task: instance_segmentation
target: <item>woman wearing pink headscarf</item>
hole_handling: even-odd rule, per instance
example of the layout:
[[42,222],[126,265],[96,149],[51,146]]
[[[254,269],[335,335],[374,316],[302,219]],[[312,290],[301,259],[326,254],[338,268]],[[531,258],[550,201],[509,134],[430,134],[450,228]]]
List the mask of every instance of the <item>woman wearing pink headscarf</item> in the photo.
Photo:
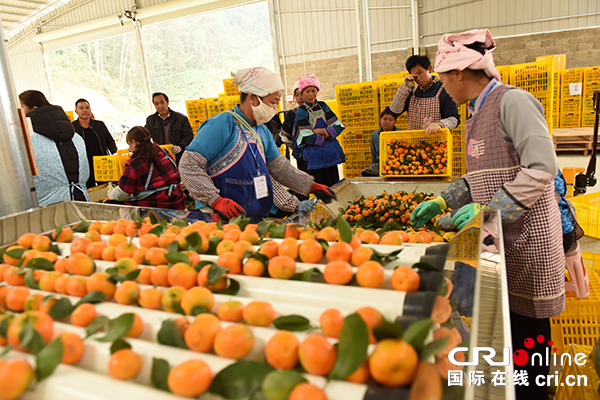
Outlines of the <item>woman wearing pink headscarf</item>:
[[[422,225],[448,206],[459,210],[451,219],[456,228],[461,228],[483,208],[499,209],[502,217],[512,333],[514,350],[523,349],[525,339],[541,336],[550,339],[550,318],[564,311],[565,300],[564,291],[565,269],[560,213],[554,194],[554,179],[558,167],[552,141],[545,120],[543,107],[532,95],[520,89],[501,83],[500,76],[494,65],[491,51],[495,48],[495,42],[488,29],[444,35],[439,42],[435,68],[446,90],[458,105],[467,103],[472,115],[466,122],[465,137],[467,172],[461,180],[448,186],[437,199],[420,204],[411,215],[413,225]],[[526,365],[515,369],[528,370],[529,386],[515,386],[518,399],[547,399],[546,387],[536,385],[534,381],[537,375],[547,375],[549,368]]]

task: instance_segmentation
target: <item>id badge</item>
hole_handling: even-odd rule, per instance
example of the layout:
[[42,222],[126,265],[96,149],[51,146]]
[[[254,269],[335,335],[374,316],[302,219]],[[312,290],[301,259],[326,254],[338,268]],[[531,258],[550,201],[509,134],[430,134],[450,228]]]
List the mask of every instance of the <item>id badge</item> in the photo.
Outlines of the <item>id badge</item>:
[[268,196],[269,195],[267,183],[267,179],[265,175],[258,175],[253,178],[254,180],[254,186],[257,200]]

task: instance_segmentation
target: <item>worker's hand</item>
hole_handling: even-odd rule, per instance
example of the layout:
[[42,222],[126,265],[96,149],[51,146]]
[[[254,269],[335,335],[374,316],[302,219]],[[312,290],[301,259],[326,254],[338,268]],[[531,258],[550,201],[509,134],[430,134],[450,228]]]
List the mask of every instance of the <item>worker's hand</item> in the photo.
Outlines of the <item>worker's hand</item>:
[[322,128],[317,128],[312,130],[313,132],[313,133],[327,137],[329,134],[326,129]]
[[452,222],[456,228],[461,229],[483,209],[489,209],[489,207],[487,206],[475,203],[471,203],[466,205],[459,209],[456,213],[452,218]]
[[173,154],[177,154],[181,152],[181,147],[177,146],[178,145],[173,145],[172,148]]
[[431,134],[433,134],[437,132],[442,127],[437,123],[429,123],[426,127],[426,133]]
[[310,192],[311,193],[313,194],[325,203],[327,203],[331,202],[331,199],[337,199],[335,193],[328,187],[324,185],[316,183],[313,183]]
[[308,200],[305,200],[299,203],[298,210],[299,214],[310,214],[314,211],[316,207],[316,203],[312,201]]
[[228,220],[237,216],[241,214],[245,214],[245,210],[238,204],[232,200],[223,197],[219,197],[211,206],[214,211],[224,220]]
[[454,229],[454,225],[452,221],[452,217],[449,213],[442,216],[438,217],[436,221],[437,221],[439,227],[446,230]]
[[410,88],[414,86],[415,83],[414,78],[411,74],[410,74],[406,76],[403,81],[403,85]]
[[440,195],[436,199],[427,201],[421,203],[412,211],[410,219],[410,224],[417,228],[420,228],[426,224],[430,220],[441,212],[442,210],[447,208],[445,201]]

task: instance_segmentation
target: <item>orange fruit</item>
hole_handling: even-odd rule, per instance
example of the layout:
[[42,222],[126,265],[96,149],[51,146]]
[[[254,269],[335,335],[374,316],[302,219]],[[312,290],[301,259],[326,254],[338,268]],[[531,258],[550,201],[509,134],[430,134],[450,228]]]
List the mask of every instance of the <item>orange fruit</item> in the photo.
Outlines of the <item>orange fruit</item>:
[[169,287],[168,277],[169,267],[165,265],[160,265],[153,268],[150,276],[151,284],[160,286],[165,287]]
[[370,261],[373,254],[373,250],[369,247],[365,246],[360,246],[354,250],[351,257],[351,264],[357,267],[368,261]]
[[299,347],[299,359],[302,366],[308,373],[321,376],[326,376],[332,370],[336,357],[336,349],[325,337],[315,334],[311,334],[306,337]]
[[227,286],[227,277],[225,273],[220,277],[217,280],[214,284],[210,285],[208,283],[208,272],[210,268],[210,265],[205,265],[200,271],[197,276],[197,282],[198,286],[205,287],[211,290],[217,290],[217,291],[225,289]]
[[86,278],[81,276],[72,276],[67,283],[66,288],[67,294],[74,296],[81,297],[86,296],[87,292]]
[[40,306],[40,311],[44,313],[45,314],[49,315],[51,310],[54,305],[58,300],[54,297],[51,297],[42,302]]
[[123,242],[125,243],[120,243],[119,245],[115,246],[115,258],[118,260],[122,258],[132,258],[133,255],[135,251],[135,250],[139,248],[137,246],[133,244],[128,242]]
[[48,236],[42,235],[38,235],[32,242],[31,247],[33,250],[44,251],[50,251],[51,247],[52,241]]
[[61,362],[64,364],[70,364],[68,365],[76,364],[82,357],[84,353],[85,347],[83,341],[79,336],[74,333],[70,332],[63,332],[58,335],[61,341],[63,346],[63,350]]
[[233,229],[224,233],[223,238],[221,238],[225,241],[226,240],[230,240],[234,242],[238,242],[241,235],[241,230],[237,229]]
[[125,235],[130,237],[137,233],[142,225],[140,222],[134,221],[130,221],[126,224]]
[[[447,377],[450,370],[451,371],[462,370],[462,366],[453,364],[449,359],[447,355],[443,355],[445,356],[440,356],[436,357],[436,366],[441,376]],[[454,356],[456,361],[463,362],[465,361],[465,357],[464,352],[461,351],[454,354]]]
[[127,225],[127,221],[123,222],[117,221],[113,228],[113,233],[116,234],[125,234],[126,232]]
[[115,252],[115,247],[111,246],[106,246],[102,251],[101,255],[101,259],[105,261],[116,261]]
[[254,336],[252,330],[247,326],[243,324],[235,324],[218,331],[215,337],[213,347],[216,354],[222,357],[237,359],[243,358],[252,350],[254,343]]
[[140,294],[140,289],[137,283],[133,281],[125,281],[118,286],[114,294],[115,300],[118,304],[129,305],[136,304],[139,298]]
[[139,315],[134,313],[134,319],[131,327],[129,330],[125,335],[127,337],[133,338],[137,338],[142,332],[144,327],[144,324],[142,319]]
[[352,280],[353,275],[353,271],[351,266],[348,262],[340,260],[335,261],[331,261],[326,264],[323,274],[325,281],[330,284],[344,285],[348,283]]
[[440,356],[447,355],[450,351],[456,347],[462,342],[462,338],[460,334],[456,328],[450,329],[446,327],[441,327],[433,331],[433,339],[434,341],[442,339],[448,336],[448,340],[446,346],[440,351],[436,355]]
[[[10,257],[5,253],[3,256],[3,262],[9,265],[14,266],[19,262],[19,259]],[[7,252],[14,250],[22,249],[22,247],[18,246],[10,246],[7,248]]]
[[138,263],[132,258],[120,258],[114,263],[113,267],[117,268],[117,270],[118,274],[122,275],[126,275],[138,269]]
[[223,240],[218,243],[216,250],[217,255],[220,255],[227,252],[232,252],[235,242],[231,240]]
[[389,231],[384,234],[380,239],[380,243],[384,245],[402,245],[403,241],[403,237],[402,236],[399,232],[395,231]]
[[10,311],[20,312],[24,310],[24,304],[27,298],[29,297],[30,293],[29,288],[20,286],[22,287],[16,287],[11,289],[7,292],[5,300],[6,306]]
[[75,254],[76,253],[85,253],[87,248],[92,242],[90,239],[83,237],[82,238],[78,238],[72,241],[70,247],[70,251],[71,255]]
[[26,233],[21,235],[18,239],[17,243],[21,248],[30,249],[31,249],[32,244],[33,240],[37,237],[37,235],[33,233]]
[[145,253],[146,253],[148,249],[144,247],[139,247],[141,248],[136,249],[133,254],[131,258],[138,264],[144,264],[145,262]]
[[177,263],[169,268],[167,275],[168,284],[171,286],[180,286],[186,289],[191,288],[196,285],[197,273],[195,269],[188,264],[184,263]]
[[181,299],[181,306],[184,311],[187,315],[192,315],[193,308],[198,306],[206,308],[210,313],[214,304],[214,297],[211,291],[204,287],[193,287],[185,292]]
[[356,279],[358,284],[363,287],[374,288],[378,288],[383,283],[384,277],[384,269],[379,262],[375,261],[367,261],[360,265],[356,274]]
[[161,305],[163,310],[169,312],[175,312],[173,305],[174,301],[180,305],[182,297],[186,291],[186,289],[182,287],[178,286],[174,286],[165,290],[162,297],[161,301]]
[[87,230],[89,231],[85,233],[84,237],[88,239],[93,242],[100,241],[102,240],[101,235],[99,232],[95,231],[91,231]]
[[289,279],[295,274],[296,268],[295,260],[288,256],[277,256],[270,260],[268,266],[268,270],[269,274],[272,278],[279,279]]
[[25,272],[21,273],[18,272],[20,268],[13,267],[8,268],[4,273],[3,280],[10,285],[15,286],[24,286],[25,284],[25,278],[26,274]]
[[237,322],[243,319],[243,306],[241,302],[237,301],[228,301],[223,303],[218,307],[217,314],[219,319],[223,321],[233,322]]
[[368,358],[363,365],[358,368],[344,380],[356,383],[363,384],[367,383],[370,378],[369,365]]
[[33,259],[37,257],[41,253],[37,250],[28,250],[24,252],[21,258],[22,260],[22,265],[25,266]]
[[108,221],[108,222],[101,224],[99,232],[103,235],[111,235],[113,232],[114,228],[116,224],[116,221]]
[[344,261],[348,263],[350,262],[352,257],[353,249],[349,243],[339,241],[334,243],[329,246],[326,252],[326,258],[330,261]]
[[70,255],[67,259],[66,265],[68,273],[74,275],[88,276],[95,272],[96,268],[94,262],[88,255],[81,253],[76,253]]
[[109,359],[108,370],[109,375],[116,379],[125,380],[131,379],[137,376],[141,369],[142,361],[139,355],[130,349],[121,349],[112,354]]
[[205,392],[211,384],[212,380],[212,372],[210,368],[204,361],[198,360],[189,360],[172,368],[169,373],[167,381],[170,391],[177,395],[187,397],[196,397]]
[[264,263],[259,260],[255,258],[250,258],[243,264],[243,274],[249,276],[253,276],[258,277],[262,276],[265,270]]
[[210,239],[214,237],[218,237],[218,238],[222,239],[224,235],[224,232],[221,230],[213,230],[208,234],[208,238]]
[[298,239],[304,241],[310,239],[315,239],[317,238],[318,230],[315,228],[309,227],[308,227],[301,229]]
[[149,267],[144,267],[140,268],[140,273],[136,279],[136,283],[148,285],[151,284],[151,273],[153,269]]
[[171,243],[175,241],[177,236],[175,233],[170,233],[164,232],[159,238],[157,244],[160,248],[164,248],[168,247]]
[[0,360],[0,386],[2,389],[2,399],[14,399],[18,398],[23,394],[30,384],[34,377],[34,370],[26,360],[22,359],[15,359],[8,361]]
[[7,270],[11,268],[12,267],[8,264],[0,264],[0,282],[4,281],[4,274],[6,271]]
[[257,244],[260,239],[260,237],[256,231],[257,230],[250,230],[246,228],[239,236],[238,241],[246,241],[252,244]]
[[128,242],[128,238],[123,234],[117,233],[113,233],[108,239],[108,245],[110,246],[117,247],[119,244]]
[[407,386],[412,380],[415,375],[419,361],[417,353],[413,347],[403,340],[391,339],[385,339],[378,343],[369,360],[369,369],[372,377],[378,382],[386,386],[392,387],[399,386]]
[[149,249],[158,245],[158,242],[159,238],[156,234],[148,233],[140,237],[139,241],[139,245],[142,247],[148,248]]
[[140,296],[138,302],[141,307],[151,309],[160,309],[163,293],[160,289],[154,288],[147,288],[140,291]]
[[[296,226],[289,226],[292,224],[287,224],[285,227],[284,238],[291,238],[298,239],[300,234],[301,228]],[[268,232],[267,235],[268,237]]]
[[229,251],[230,252],[225,252],[220,254],[217,261],[217,264],[228,269],[230,274],[240,274],[242,271],[242,258],[237,254],[233,252]]
[[92,221],[88,228],[88,231],[95,231],[100,232],[100,230],[102,226],[104,223],[101,221]]
[[339,239],[339,233],[335,228],[331,227],[326,227],[321,230],[317,233],[317,238],[323,239],[329,242],[333,242]]
[[27,311],[15,317],[9,325],[8,328],[6,337],[9,345],[10,343],[17,350],[24,350],[20,348],[20,333],[24,326],[31,324],[34,330],[40,334],[45,343],[49,343],[52,337],[53,331],[53,319],[40,311]]
[[193,267],[194,266],[199,262],[201,261],[200,258],[199,254],[195,251],[184,251],[181,253],[185,255],[188,257],[189,261],[189,263],[188,264]]
[[164,248],[153,247],[148,249],[145,254],[145,258],[151,266],[155,266],[169,263],[165,256],[169,252]]
[[286,256],[290,257],[295,260],[299,254],[299,246],[298,241],[294,238],[289,237],[284,239],[280,244],[278,250],[278,256]]
[[68,258],[59,258],[54,264],[54,270],[63,274],[68,273],[67,264],[68,266]]
[[239,225],[232,223],[228,223],[221,226],[224,233],[226,233],[232,231],[236,231],[236,230],[241,232],[241,229]]
[[62,294],[67,294],[67,285],[70,280],[70,277],[66,275],[62,275],[56,279],[54,289],[55,287],[55,292]]
[[317,240],[313,239],[308,239],[301,243],[298,250],[301,261],[307,263],[318,263],[322,259],[323,255],[323,248]]
[[268,257],[267,258],[271,259],[274,257],[278,255],[279,243],[278,243],[274,241],[266,241],[266,242],[262,244],[259,250],[259,253],[264,255]]
[[327,397],[324,391],[320,388],[307,382],[304,382],[299,384],[293,388],[289,395],[288,400],[327,400]]
[[449,301],[443,297],[438,295],[436,298],[432,312],[431,317],[434,323],[443,324],[450,318],[452,314],[452,307]]
[[197,316],[193,324],[185,331],[184,338],[186,344],[190,350],[201,352],[209,352],[212,348],[215,337],[221,329],[221,322],[215,315],[204,313]]
[[62,274],[56,271],[51,271],[41,277],[38,283],[39,285],[40,290],[50,292],[54,292],[55,290],[55,283],[56,281]]
[[85,254],[92,258],[93,259],[98,260],[102,259],[102,254],[105,248],[109,247],[108,246],[107,244],[101,241],[97,241],[99,242],[93,242],[88,245],[86,249]]
[[252,243],[242,240],[240,240],[233,244],[233,249],[232,251],[239,255],[241,259],[245,258],[245,256],[246,252],[250,252],[252,254],[254,253],[254,249]]
[[96,318],[97,314],[95,307],[89,303],[83,303],[76,308],[73,312],[70,317],[71,319],[71,323],[76,326],[82,327],[86,327]]
[[111,281],[111,275],[105,272],[96,272],[86,279],[86,288],[87,292],[92,292],[97,291],[102,293],[106,295],[108,301],[114,296],[116,289],[116,285]]
[[39,293],[35,294],[32,294],[26,298],[26,299],[23,306],[24,311],[33,311],[40,310],[41,305],[43,300],[45,296]]
[[327,309],[321,314],[320,319],[321,330],[326,337],[338,338],[344,321],[344,316],[339,310],[335,309]]
[[243,317],[246,322],[250,325],[260,326],[265,327],[271,324],[275,317],[275,311],[271,304],[266,302],[258,301],[252,301],[244,307],[243,312]]
[[369,244],[379,244],[380,239],[379,235],[375,232],[371,230],[364,230],[359,236],[361,242]]
[[408,292],[417,291],[420,285],[420,275],[416,271],[411,268],[407,266],[398,266],[393,272],[391,278],[392,287],[396,290]]
[[441,378],[435,365],[421,360],[418,365],[413,379],[411,384],[408,398],[411,400],[441,399],[443,395],[443,386]]
[[371,307],[367,306],[365,307],[359,308],[356,312],[363,320],[368,327],[370,339],[370,343],[375,343],[376,341],[374,336],[372,330],[376,327],[383,321],[383,317],[380,312]]
[[292,332],[286,331],[279,331],[270,338],[265,348],[265,353],[267,361],[270,365],[277,369],[290,369],[295,367],[299,361],[298,356],[299,342],[296,336]]

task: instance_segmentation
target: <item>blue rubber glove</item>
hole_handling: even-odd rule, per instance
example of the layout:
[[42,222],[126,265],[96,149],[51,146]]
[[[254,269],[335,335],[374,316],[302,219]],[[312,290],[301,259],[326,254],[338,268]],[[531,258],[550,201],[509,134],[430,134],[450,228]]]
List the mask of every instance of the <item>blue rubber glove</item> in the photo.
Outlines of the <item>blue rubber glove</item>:
[[487,206],[475,203],[471,203],[460,208],[458,212],[452,217],[452,222],[456,228],[461,229],[473,218],[483,209],[489,209],[489,207]]
[[438,218],[437,219],[438,226],[443,229],[448,230],[449,230],[454,228],[454,224],[452,222],[452,218],[451,214],[448,213]]
[[301,201],[298,207],[298,212],[302,214],[309,214],[313,212],[315,210],[317,203],[314,202],[309,200],[304,200],[306,201]]
[[430,220],[437,215],[443,210],[447,208],[445,201],[440,195],[436,199],[424,202],[420,204],[415,208],[411,214],[410,223],[416,228],[420,228],[426,224]]

